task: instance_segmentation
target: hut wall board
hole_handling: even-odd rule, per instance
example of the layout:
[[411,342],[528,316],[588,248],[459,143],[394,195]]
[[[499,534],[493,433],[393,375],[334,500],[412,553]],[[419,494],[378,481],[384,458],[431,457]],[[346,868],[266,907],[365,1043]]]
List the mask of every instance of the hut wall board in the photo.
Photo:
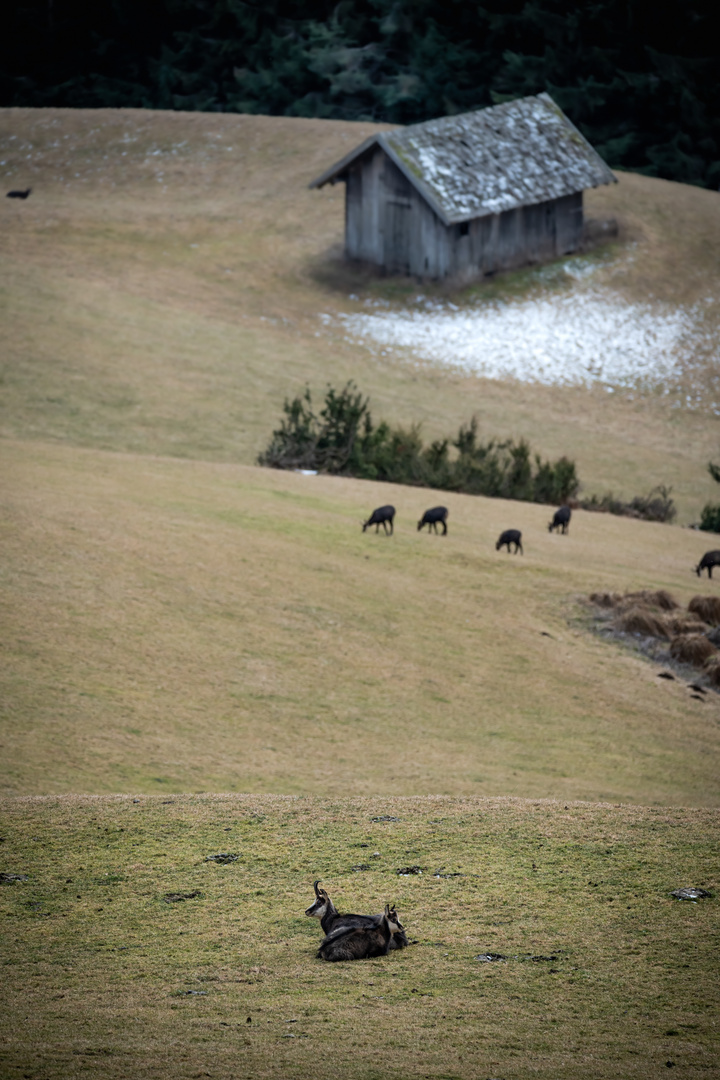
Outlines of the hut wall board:
[[376,147],[352,163],[346,174],[346,255],[383,267],[388,272],[435,278],[484,275],[553,257],[577,249],[582,235],[583,217],[581,192],[546,202],[516,208],[497,215],[486,215],[465,223],[445,226],[430,206],[381,148]]

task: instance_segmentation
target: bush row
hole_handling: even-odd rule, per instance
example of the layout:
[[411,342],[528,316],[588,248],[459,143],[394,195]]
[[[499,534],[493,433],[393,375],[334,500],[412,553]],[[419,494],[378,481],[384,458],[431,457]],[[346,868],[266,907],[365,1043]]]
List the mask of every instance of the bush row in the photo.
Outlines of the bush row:
[[284,415],[280,427],[274,431],[268,446],[258,459],[259,464],[282,469],[310,469],[324,472],[467,493],[552,504],[562,504],[577,494],[579,483],[574,462],[563,456],[554,462],[540,460],[524,439],[480,440],[476,417],[460,427],[455,439],[434,440],[428,447],[423,443],[419,426],[393,427],[384,421],[374,424],[367,400],[350,381],[340,392],[329,386],[319,415],[314,411],[310,389],[283,404]]
[[661,485],[654,488],[645,496],[635,496],[629,501],[624,501],[609,493],[602,496],[593,495],[577,502],[580,508],[592,511],[602,512],[644,520],[667,523],[671,522],[676,516],[677,511],[671,495],[671,488]]

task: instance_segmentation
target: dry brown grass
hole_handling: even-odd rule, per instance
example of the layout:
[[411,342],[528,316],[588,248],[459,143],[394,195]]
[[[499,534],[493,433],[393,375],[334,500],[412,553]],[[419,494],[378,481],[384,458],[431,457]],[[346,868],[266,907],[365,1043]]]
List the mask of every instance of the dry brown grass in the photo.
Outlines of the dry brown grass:
[[[442,493],[450,512],[447,537],[418,534],[416,524],[432,493],[362,481],[4,440],[2,506],[4,667],[2,693],[6,705],[0,773],[5,792],[210,790],[360,795],[371,792],[528,795],[716,806],[719,702],[689,706],[682,686],[657,681],[655,668],[642,658],[591,634],[575,598],[623,585],[628,592],[667,590],[685,605],[697,584],[688,569],[702,540],[693,531],[577,511],[568,537],[548,534],[546,507]],[[360,532],[369,509],[390,501],[398,508],[394,538]],[[510,558],[495,550],[497,535],[510,525],[523,531],[525,555]]]
[[677,610],[680,605],[667,590],[649,590],[645,589],[623,593],[611,592],[593,593],[590,597],[591,602],[600,607],[622,611],[632,608],[644,608],[652,611],[669,612]]
[[670,652],[673,658],[683,663],[687,663],[699,668],[704,666],[705,662],[718,654],[717,648],[702,634],[683,634],[672,639],[670,645]]
[[625,632],[660,638],[670,636],[668,628],[663,620],[645,607],[638,605],[623,610],[616,620],[615,624],[617,628]]
[[685,621],[668,615],[678,609],[679,605],[667,590],[640,590],[627,592],[623,594],[615,593],[592,594],[590,600],[600,607],[613,609],[618,612],[615,622],[616,628],[624,632],[659,638],[669,638],[674,633],[684,632]]
[[[249,463],[264,446],[286,394],[353,377],[372,400],[375,414],[394,422],[420,421],[427,440],[453,433],[475,411],[486,435],[526,436],[543,455],[575,457],[586,492],[611,490],[627,499],[661,482],[673,487],[682,521],[695,520],[715,487],[702,464],[716,452],[716,419],[684,408],[685,396],[672,399],[642,392],[633,395],[493,382],[373,354],[336,334],[320,333],[319,312],[365,310],[348,295],[401,299],[418,291],[417,282],[360,278],[336,260],[343,227],[343,187],[308,192],[307,181],[375,129],[374,125],[281,118],[119,110],[43,110],[0,111],[0,141],[8,186],[33,185],[28,203],[0,199],[0,292],[4,305],[4,377],[0,432],[24,439],[42,438],[107,449]],[[618,186],[588,193],[588,215],[617,215],[635,247],[618,244],[597,280],[630,299],[699,302],[720,288],[716,252],[720,246],[720,214],[715,193],[621,173]],[[490,296],[537,287],[532,274],[519,274],[481,286]],[[702,381],[705,361],[699,353],[693,379]]]
[[720,598],[713,596],[695,596],[690,601],[688,605],[688,611],[697,616],[705,623],[711,626],[716,626],[720,625]]
[[[665,617],[658,589],[689,599],[701,538],[687,530],[576,512],[570,537],[549,536],[545,507],[442,494],[451,511],[448,537],[419,536],[414,525],[432,493],[327,477],[303,477],[252,468],[287,393],[353,377],[372,398],[376,417],[423,421],[426,440],[448,434],[475,411],[486,434],[525,436],[546,456],[572,455],[587,486],[629,497],[658,483],[673,484],[683,521],[715,494],[703,465],[716,451],[716,421],[674,399],[494,383],[380,357],[318,330],[318,311],[356,310],[347,293],[403,300],[416,283],[365,279],[338,261],[343,191],[307,192],[307,180],[375,128],[317,121],[118,110],[5,110],[0,145],[10,163],[9,186],[34,186],[27,204],[0,199],[0,293],[5,309],[0,425],[3,653],[0,783],[7,794],[51,793],[50,799],[7,799],[3,805],[3,869],[28,874],[28,882],[0,887],[3,910],[0,1072],[56,1080],[176,1080],[200,1075],[378,1080],[383,1076],[651,1078],[672,1059],[686,1076],[712,1076],[717,985],[709,941],[714,907],[672,902],[677,885],[716,886],[717,778],[720,705],[713,694],[701,705],[636,654],[592,636],[574,598],[621,588],[627,597],[654,594],[653,617]],[[589,213],[615,213],[637,247],[618,246],[597,279],[626,296],[695,302],[717,287],[720,218],[716,194],[626,175],[615,190],[588,194]],[[331,880],[334,899],[350,909],[395,899],[417,946],[384,961],[332,966],[313,962],[318,928],[302,916],[314,876]],[[399,508],[394,538],[361,535],[361,517],[388,498]],[[505,559],[493,549],[498,532],[511,525],[524,531],[525,557]],[[518,274],[488,285],[488,296],[537,287],[536,277]],[[203,861],[209,853],[236,849],[242,858],[226,868]],[[139,792],[137,799],[51,795],[72,792]],[[255,792],[245,797],[170,794],[206,790]],[[490,950],[507,954],[507,963],[480,964],[475,957]],[[400,879],[397,868],[417,862],[430,872]],[[169,892],[203,894],[191,902],[164,903]]]
[[720,656],[714,655],[706,659],[704,666],[704,673],[710,683],[716,688],[720,689]]
[[666,612],[677,610],[679,605],[672,595],[666,590],[642,590],[624,594],[621,602],[625,605],[629,604],[641,606]]
[[[701,803],[718,799],[712,769],[717,731],[698,715],[677,735],[688,704],[672,687],[655,687],[650,666],[595,639],[567,618],[577,596],[610,589],[685,594],[703,540],[687,530],[576,513],[570,537],[549,537],[545,508],[442,495],[451,509],[449,537],[417,537],[413,526],[431,494],[331,478],[270,474],[247,466],[267,441],[285,395],[353,377],[370,396],[376,417],[422,421],[425,440],[448,434],[476,411],[484,434],[526,436],[540,453],[575,457],[586,486],[628,497],[661,482],[674,486],[683,520],[693,519],[715,487],[703,465],[716,451],[716,421],[666,398],[497,383],[379,356],[320,329],[318,313],[363,310],[362,297],[401,300],[417,291],[417,282],[363,278],[336,260],[343,224],[343,190],[307,191],[307,181],[374,129],[372,125],[257,117],[111,110],[4,110],[0,134],[9,185],[35,188],[26,204],[0,198],[0,295],[5,306],[2,404],[5,685],[3,783],[7,791],[238,789],[293,792],[495,792]],[[626,296],[661,294],[674,274],[684,303],[699,300],[715,287],[720,216],[714,194],[624,175],[613,192],[589,194],[588,213],[633,211],[623,227],[638,243],[598,253],[598,281]],[[359,534],[358,521],[390,497],[398,507],[399,534],[390,542]],[[499,297],[542,287],[531,272],[487,282],[485,295]],[[523,529],[527,556],[502,562],[493,547],[499,530]],[[366,749],[391,730],[394,751],[379,757]]]
[[589,598],[592,603],[599,607],[607,609],[613,609],[617,607],[621,598],[620,594],[605,592],[600,593],[592,593]]
[[672,637],[687,634],[703,634],[706,629],[706,625],[701,620],[683,615],[671,614],[665,614],[662,619],[662,622],[666,632],[663,636]]
[[708,622],[712,623],[711,615],[716,611],[720,612],[720,599],[712,597],[695,597],[689,602],[687,615],[679,611],[680,606],[673,596],[665,590],[641,590],[622,594],[615,592],[592,593],[589,598],[596,607],[617,612],[614,625],[621,631],[660,638],[667,638],[688,634],[704,634]]

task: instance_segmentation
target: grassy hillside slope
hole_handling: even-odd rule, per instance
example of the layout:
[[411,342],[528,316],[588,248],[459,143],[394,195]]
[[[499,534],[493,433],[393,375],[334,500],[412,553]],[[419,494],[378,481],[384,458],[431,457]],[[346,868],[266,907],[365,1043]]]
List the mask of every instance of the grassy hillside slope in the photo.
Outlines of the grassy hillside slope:
[[[685,603],[702,587],[691,570],[708,542],[702,533],[576,511],[567,536],[547,533],[548,507],[442,493],[450,511],[448,536],[417,533],[416,522],[438,493],[353,480],[6,441],[2,515],[5,720],[0,772],[6,793],[220,790],[349,794],[507,794],[717,806],[720,698],[693,701],[685,684],[657,679],[657,666],[591,633],[581,599],[594,590],[666,587]],[[390,499],[398,508],[394,537],[361,532],[360,523],[372,508]],[[495,540],[507,526],[523,529],[525,556],[495,552]]]
[[[5,1076],[76,1078],[306,1077],[375,1080],[390,1076],[458,1080],[492,1077],[562,1080],[657,1077],[675,1066],[680,1077],[718,1077],[717,901],[677,902],[671,890],[688,885],[718,888],[719,813],[501,799],[358,799],[186,796],[178,798],[19,799],[2,802],[3,866],[27,879],[0,886],[4,1006],[0,1013],[0,1072]],[[303,916],[319,877],[341,910],[373,911],[395,901],[413,944],[384,958],[350,964],[325,964],[313,957],[320,939],[318,923]],[[239,855],[226,867],[204,860],[217,852]],[[397,876],[408,864],[424,868],[421,875]]]
[[[0,199],[0,285],[4,330],[0,433],[22,439],[45,438],[91,447],[250,464],[265,444],[283,399],[309,382],[317,389],[353,377],[371,397],[376,416],[402,422],[422,421],[426,438],[451,434],[476,411],[485,434],[525,435],[543,455],[576,457],[587,492],[609,489],[630,497],[660,483],[673,485],[683,520],[697,520],[702,502],[715,494],[704,463],[717,452],[717,420],[706,407],[717,398],[717,371],[705,344],[699,345],[683,386],[667,398],[651,393],[609,396],[602,390],[553,389],[494,382],[379,356],[321,327],[319,313],[361,310],[363,297],[404,299],[418,290],[414,281],[370,279],[341,263],[344,187],[309,192],[307,182],[373,130],[373,125],[295,119],[118,110],[3,110],[0,114],[1,171],[7,187],[34,185],[27,203]],[[623,173],[618,186],[587,194],[587,213],[621,220],[621,241],[598,253],[597,281],[631,300],[694,304],[719,291],[720,203],[715,193]],[[568,276],[522,272],[479,287],[479,294],[500,296],[572,286]],[[701,404],[696,412],[685,409],[687,393]],[[454,298],[461,303],[478,295],[478,288]]]
[[[548,534],[549,508],[254,467],[287,394],[352,378],[371,395],[375,418],[422,423],[425,438],[450,434],[475,411],[485,434],[524,436],[545,456],[574,456],[587,489],[631,495],[671,483],[685,523],[718,491],[704,470],[717,448],[715,365],[700,344],[686,375],[697,409],[688,411],[684,392],[619,394],[494,383],[375,354],[323,327],[318,314],[358,310],[366,298],[403,302],[417,283],[369,277],[339,260],[343,191],[307,192],[306,182],[374,128],[362,125],[253,117],[125,111],[8,110],[0,113],[0,169],[8,187],[35,187],[27,203],[0,199],[0,288],[4,336],[0,370],[2,714],[0,753],[0,873],[20,876],[1,882],[0,1074],[45,1080],[220,1077],[474,1078],[649,1078],[678,1065],[685,1076],[717,1077],[717,900],[672,901],[681,885],[717,891],[719,694],[694,701],[684,680],[665,681],[635,651],[594,635],[584,599],[591,591],[666,587],[681,601],[716,588],[690,572],[711,539],[686,529],[575,512],[568,537]],[[589,194],[589,212],[621,219],[620,242],[595,253],[597,280],[628,298],[695,305],[719,286],[720,217],[716,193],[623,175],[618,187]],[[302,915],[318,877],[341,908],[372,911],[396,901],[414,945],[379,961],[329,966],[314,959],[319,927]],[[456,303],[572,287],[560,270],[513,274],[453,297]],[[387,500],[399,508],[394,537],[361,533],[360,520]],[[439,500],[450,506],[448,537],[417,533],[419,514]],[[495,538],[507,526],[523,529],[525,556],[495,553]],[[205,859],[225,851],[239,856],[226,867]]]

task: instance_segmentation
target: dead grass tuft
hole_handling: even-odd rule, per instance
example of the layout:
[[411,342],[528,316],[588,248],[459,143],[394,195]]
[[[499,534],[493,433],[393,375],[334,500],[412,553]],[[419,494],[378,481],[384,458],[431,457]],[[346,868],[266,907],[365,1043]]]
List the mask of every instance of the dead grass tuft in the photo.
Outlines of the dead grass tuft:
[[720,690],[720,655],[715,655],[708,658],[703,666],[704,673],[711,685]]
[[602,592],[600,593],[594,593],[590,595],[590,601],[597,606],[608,609],[613,609],[618,605],[622,598],[622,594],[614,593]]
[[646,590],[629,591],[623,594],[603,592],[591,594],[590,601],[600,607],[622,611],[627,611],[634,608],[653,609],[666,612],[677,610],[680,606],[671,594],[667,590],[662,589],[654,591]]
[[626,632],[659,638],[668,638],[671,634],[662,619],[643,606],[638,605],[621,612],[616,620],[616,627]]
[[696,615],[705,623],[712,626],[716,626],[720,625],[720,597],[712,596],[694,596],[688,604],[688,611]]
[[672,614],[668,613],[663,617],[662,622],[670,637],[692,634],[704,634],[706,629],[705,623],[696,618],[689,617],[683,614]]
[[702,667],[710,658],[718,655],[718,649],[702,634],[688,634],[676,636],[671,640],[670,651],[673,658],[681,662],[688,663],[696,667]]
[[667,590],[662,589],[654,591],[642,590],[626,594],[625,600],[634,602],[652,608],[658,608],[663,611],[672,611],[681,607],[678,603]]

